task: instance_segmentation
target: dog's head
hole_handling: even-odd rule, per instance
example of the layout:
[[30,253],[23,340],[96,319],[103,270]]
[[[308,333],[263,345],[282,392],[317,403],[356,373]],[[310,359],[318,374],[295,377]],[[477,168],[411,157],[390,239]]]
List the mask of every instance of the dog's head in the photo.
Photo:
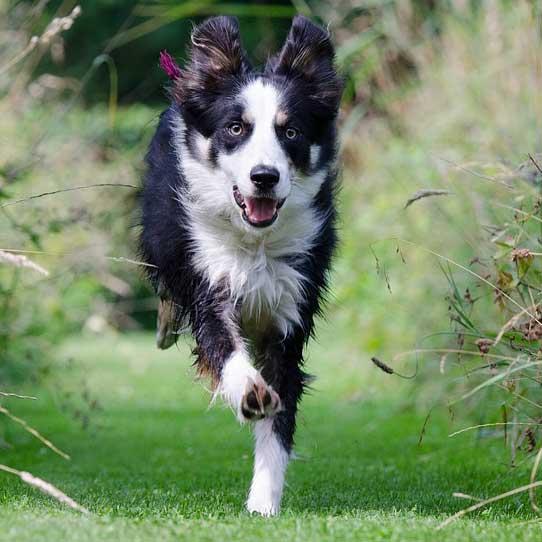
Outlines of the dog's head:
[[281,208],[310,200],[316,195],[335,154],[335,124],[341,92],[341,83],[334,68],[334,52],[328,32],[301,16],[296,16],[282,50],[268,61],[263,72],[253,71],[241,44],[237,19],[229,17],[217,17],[209,19],[193,30],[189,62],[174,83],[172,94],[181,111],[185,125],[184,143],[189,156],[181,157],[195,195],[209,211],[225,215],[240,227],[250,230],[268,228],[280,218]]

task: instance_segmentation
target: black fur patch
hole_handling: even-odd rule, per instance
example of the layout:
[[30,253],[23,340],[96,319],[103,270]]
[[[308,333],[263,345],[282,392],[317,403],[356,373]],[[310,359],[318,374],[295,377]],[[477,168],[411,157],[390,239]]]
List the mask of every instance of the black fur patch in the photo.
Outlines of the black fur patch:
[[216,129],[216,119],[222,117],[224,110],[224,102],[228,100],[249,76],[251,68],[241,42],[237,18],[222,16],[209,19],[194,29],[191,39],[190,59],[181,76],[175,82],[173,93],[175,101],[183,106],[185,117],[189,124],[196,124],[201,132],[207,137]]
[[286,95],[291,98],[286,101],[293,104],[299,104],[299,109],[293,108],[299,120],[306,118],[312,130],[318,130],[321,138],[326,133],[325,124],[334,120],[337,114],[342,90],[342,82],[334,69],[334,52],[329,33],[303,16],[296,16],[293,21],[291,29],[284,45],[280,53],[269,60],[264,73],[279,81]]

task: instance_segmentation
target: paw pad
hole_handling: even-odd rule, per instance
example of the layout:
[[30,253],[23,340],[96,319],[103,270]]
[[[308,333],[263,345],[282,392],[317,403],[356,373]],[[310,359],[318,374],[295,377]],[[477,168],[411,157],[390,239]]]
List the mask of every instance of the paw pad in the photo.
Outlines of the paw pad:
[[281,406],[280,399],[277,393],[262,379],[255,381],[249,378],[247,384],[246,389],[241,402],[241,413],[244,419],[253,421],[272,416],[280,410]]

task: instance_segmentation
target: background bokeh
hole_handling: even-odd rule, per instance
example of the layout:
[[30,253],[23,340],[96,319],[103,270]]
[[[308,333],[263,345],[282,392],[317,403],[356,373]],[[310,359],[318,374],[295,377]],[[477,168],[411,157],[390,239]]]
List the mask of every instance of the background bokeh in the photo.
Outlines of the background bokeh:
[[[244,42],[254,64],[260,64],[283,42],[293,15],[299,11],[328,26],[336,44],[337,64],[346,81],[340,119],[342,188],[339,199],[341,243],[333,274],[327,321],[319,324],[330,351],[322,375],[349,369],[341,390],[351,397],[376,380],[385,392],[393,394],[405,381],[374,369],[369,358],[375,357],[407,376],[417,371],[407,403],[422,411],[460,396],[469,396],[454,407],[456,414],[476,423],[522,423],[505,436],[507,454],[524,453],[528,461],[538,449],[540,419],[539,390],[541,268],[540,264],[542,160],[541,6],[537,0],[337,0],[262,2],[97,1],[81,3],[81,14],[72,0],[28,2],[0,0],[0,256],[0,367],[0,389],[54,383],[65,341],[98,339],[153,331],[156,303],[137,262],[137,193],[145,150],[161,110],[166,107],[165,76],[158,67],[158,53],[166,48],[182,65],[191,26],[212,14],[238,15]],[[31,268],[26,258],[48,270],[48,277]],[[52,26],[55,17],[67,17],[63,24]],[[503,436],[502,427],[488,436]],[[405,205],[412,196],[425,196]]]
[[[336,41],[338,66],[347,81],[341,116],[343,187],[341,198],[341,247],[333,282],[330,313],[344,331],[356,358],[360,352],[386,357],[413,346],[430,333],[449,330],[446,279],[430,250],[464,263],[484,255],[488,223],[494,219],[487,199],[505,195],[499,183],[491,183],[483,176],[508,175],[540,148],[539,125],[541,106],[538,53],[539,7],[536,2],[471,2],[462,0],[338,1],[304,3],[132,2],[90,1],[67,29],[46,35],[54,17],[71,13],[75,2],[3,2],[0,35],[3,66],[0,73],[2,123],[0,137],[1,248],[36,251],[35,259],[52,272],[46,280],[5,267],[1,268],[6,310],[2,314],[0,371],[22,374],[41,358],[55,339],[83,329],[150,329],[154,322],[154,302],[137,266],[107,258],[137,258],[134,243],[137,229],[136,190],[129,187],[105,187],[62,193],[20,203],[13,200],[42,192],[101,183],[139,185],[144,152],[160,111],[166,106],[165,77],[157,65],[158,51],[166,49],[182,63],[191,26],[212,13],[233,13],[240,17],[243,38],[254,63],[261,63],[285,38],[291,16],[298,10],[329,26]],[[423,200],[404,210],[405,202],[415,191],[434,188],[453,192],[453,196]],[[19,58],[33,36],[42,36],[37,46]],[[32,339],[23,343],[12,339],[26,334]],[[422,247],[398,243],[398,236]],[[5,353],[12,349],[24,350],[13,357]]]

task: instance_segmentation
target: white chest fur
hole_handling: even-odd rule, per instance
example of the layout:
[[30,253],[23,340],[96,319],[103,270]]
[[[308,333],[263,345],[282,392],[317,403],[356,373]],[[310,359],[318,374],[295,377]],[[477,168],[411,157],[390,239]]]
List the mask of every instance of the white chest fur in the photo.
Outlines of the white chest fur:
[[288,234],[294,224],[283,224],[283,232],[272,232],[267,236],[255,239],[249,235],[235,230],[222,224],[218,228],[215,221],[203,223],[199,221],[193,225],[195,266],[206,275],[212,285],[225,283],[229,289],[232,301],[241,305],[243,317],[250,320],[271,320],[285,337],[293,325],[301,322],[298,308],[304,297],[304,285],[306,278],[291,265],[291,259],[301,256],[309,249],[319,224],[311,211],[306,213],[307,224],[312,225],[313,232],[307,228],[298,236],[292,231],[293,238],[286,238],[283,234]]

